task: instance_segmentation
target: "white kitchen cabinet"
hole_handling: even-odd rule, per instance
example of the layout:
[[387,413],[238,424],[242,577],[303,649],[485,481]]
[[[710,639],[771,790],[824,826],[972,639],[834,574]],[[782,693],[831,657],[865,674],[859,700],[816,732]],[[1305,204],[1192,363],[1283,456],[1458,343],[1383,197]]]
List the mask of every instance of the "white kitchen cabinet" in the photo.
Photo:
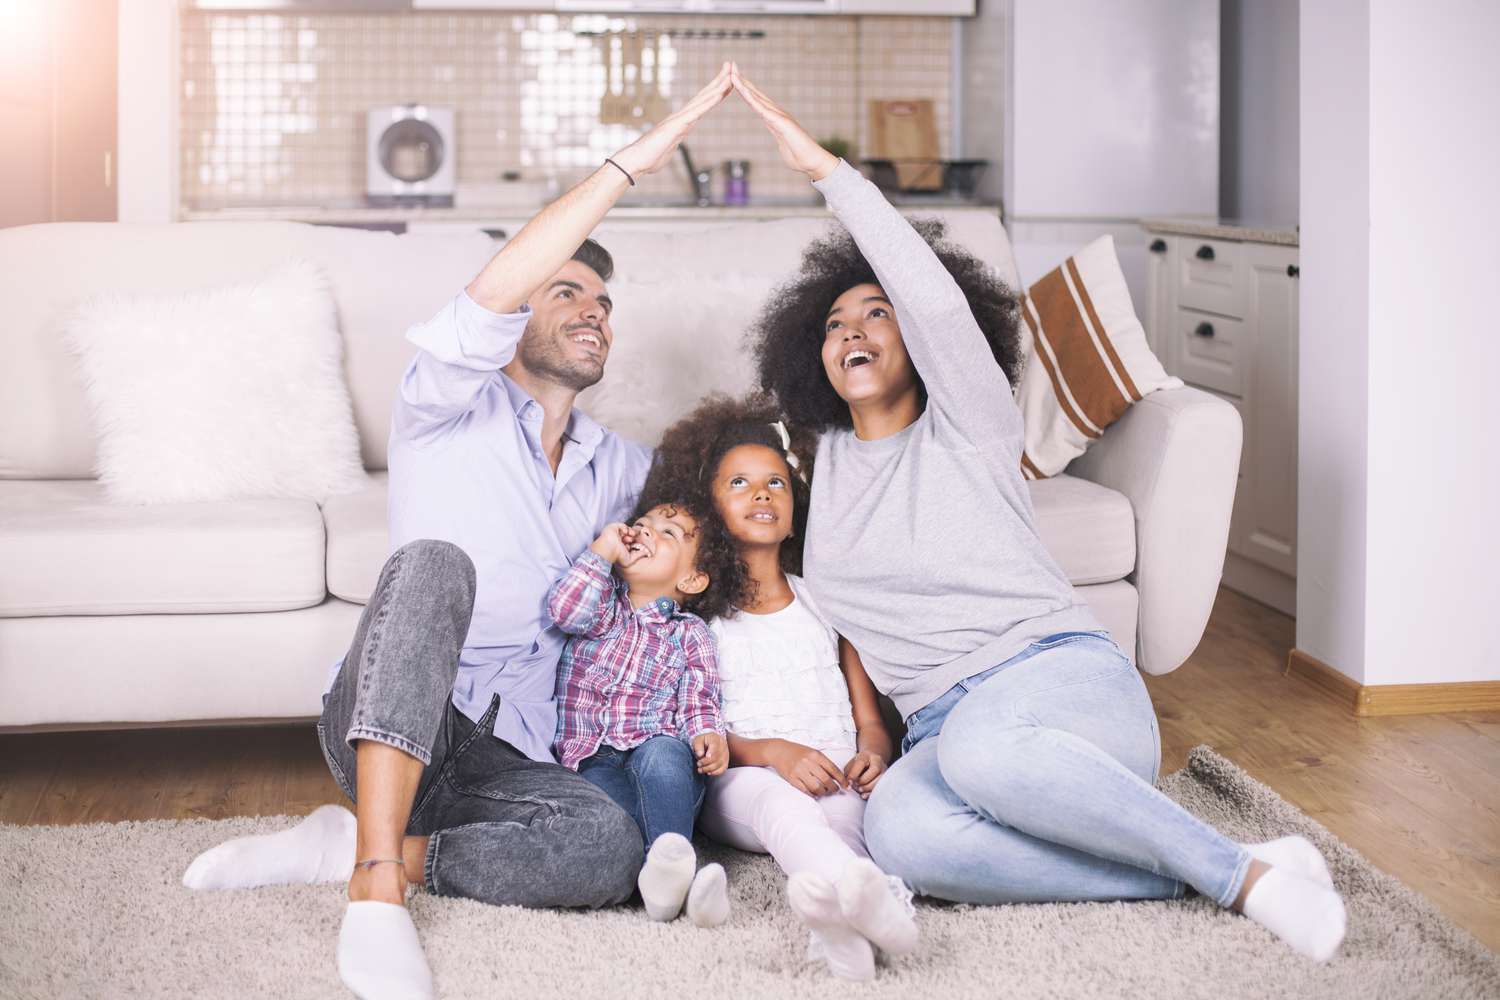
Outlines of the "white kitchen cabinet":
[[1294,231],[1247,229],[1177,220],[1145,220],[1151,258],[1146,306],[1148,339],[1169,372],[1232,403],[1241,413],[1244,431],[1241,467],[1224,571],[1224,584],[1290,614],[1296,614],[1298,255]]

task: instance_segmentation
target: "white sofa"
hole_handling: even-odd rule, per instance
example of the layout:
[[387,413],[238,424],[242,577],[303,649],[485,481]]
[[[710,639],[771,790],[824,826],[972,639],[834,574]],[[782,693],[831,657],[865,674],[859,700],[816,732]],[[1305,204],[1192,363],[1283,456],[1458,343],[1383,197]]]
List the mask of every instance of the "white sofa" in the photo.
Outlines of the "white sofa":
[[[412,351],[402,334],[461,288],[499,247],[486,236],[406,236],[282,223],[190,223],[177,225],[55,224],[0,230],[0,687],[0,729],[302,718],[316,715],[329,665],[343,653],[385,556],[385,449],[393,388]],[[60,337],[61,320],[77,300],[104,292],[171,292],[243,280],[298,255],[323,264],[335,290],[369,488],[325,503],[280,499],[140,507],[111,505],[92,476],[95,445],[81,386]],[[1183,389],[1157,393],[1137,405],[1064,475],[1032,485],[1041,534],[1070,577],[1144,671],[1162,673],[1178,667],[1200,640],[1221,573],[1242,433],[1235,409],[1209,394]],[[749,388],[751,375],[742,335],[773,285],[794,271],[800,249],[826,223],[806,218],[728,224],[693,234],[655,232],[647,223],[605,223],[596,235],[615,254],[616,343],[604,381],[582,400],[591,413],[619,432],[648,442],[706,391]],[[1010,248],[997,219],[970,211],[953,217],[951,234],[1015,280]]]

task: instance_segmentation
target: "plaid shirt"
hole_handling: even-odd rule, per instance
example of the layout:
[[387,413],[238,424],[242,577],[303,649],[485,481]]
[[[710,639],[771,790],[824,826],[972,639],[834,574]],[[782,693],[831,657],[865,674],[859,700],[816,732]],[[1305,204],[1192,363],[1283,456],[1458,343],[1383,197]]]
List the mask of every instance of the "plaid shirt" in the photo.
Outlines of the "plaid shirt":
[[559,726],[554,750],[561,763],[573,770],[605,744],[627,751],[659,734],[690,740],[705,732],[724,733],[720,712],[720,689],[714,640],[705,622],[665,597],[635,610],[626,596],[626,585],[614,577],[609,562],[587,549],[548,593],[547,609],[561,631],[570,636],[562,653],[558,680]]

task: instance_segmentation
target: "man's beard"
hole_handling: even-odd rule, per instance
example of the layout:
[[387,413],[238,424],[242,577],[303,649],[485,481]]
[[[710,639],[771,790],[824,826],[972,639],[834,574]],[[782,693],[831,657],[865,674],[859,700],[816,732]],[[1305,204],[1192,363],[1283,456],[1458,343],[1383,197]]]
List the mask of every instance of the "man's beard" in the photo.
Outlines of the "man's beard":
[[[535,325],[535,320],[530,320],[525,329],[517,350],[517,357],[526,371],[532,375],[576,391],[581,391],[597,383],[603,376],[603,361],[578,360],[566,354],[569,332],[565,329],[557,334],[548,333]],[[588,329],[603,341],[603,333],[592,327],[581,325],[577,329]]]

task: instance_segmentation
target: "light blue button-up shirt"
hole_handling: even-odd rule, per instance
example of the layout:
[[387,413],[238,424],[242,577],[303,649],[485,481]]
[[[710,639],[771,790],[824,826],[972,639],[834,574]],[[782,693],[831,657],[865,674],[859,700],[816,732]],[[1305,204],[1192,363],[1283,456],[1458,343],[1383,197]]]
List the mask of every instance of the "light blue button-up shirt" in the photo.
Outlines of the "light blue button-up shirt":
[[542,407],[499,369],[511,361],[530,315],[528,310],[504,315],[492,313],[461,292],[432,319],[411,329],[406,336],[421,349],[402,378],[393,413],[389,452],[389,526],[392,551],[415,539],[442,539],[460,546],[474,563],[477,577],[476,601],[453,692],[453,705],[477,722],[497,693],[501,700],[493,732],[535,760],[550,761],[557,727],[556,681],[564,637],[546,613],[546,592],[609,523],[627,518],[648,472],[652,450],[614,435],[577,408],[573,410],[556,476],[541,445]]

